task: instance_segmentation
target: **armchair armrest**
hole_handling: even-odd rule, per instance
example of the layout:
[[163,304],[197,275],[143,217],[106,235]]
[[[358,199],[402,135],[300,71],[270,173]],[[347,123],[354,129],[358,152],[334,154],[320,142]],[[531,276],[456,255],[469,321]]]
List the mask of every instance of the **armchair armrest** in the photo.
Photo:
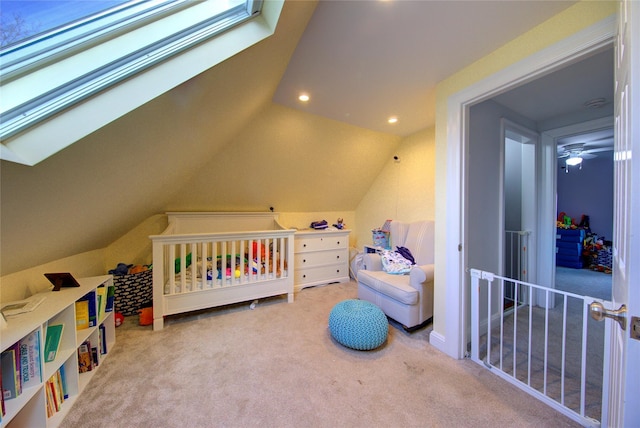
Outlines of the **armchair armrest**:
[[368,253],[364,254],[363,261],[363,269],[371,271],[382,271],[382,263],[380,255],[376,253]]
[[410,272],[410,283],[412,287],[416,288],[422,284],[428,281],[432,282],[434,279],[434,264],[427,265],[417,265],[413,266]]

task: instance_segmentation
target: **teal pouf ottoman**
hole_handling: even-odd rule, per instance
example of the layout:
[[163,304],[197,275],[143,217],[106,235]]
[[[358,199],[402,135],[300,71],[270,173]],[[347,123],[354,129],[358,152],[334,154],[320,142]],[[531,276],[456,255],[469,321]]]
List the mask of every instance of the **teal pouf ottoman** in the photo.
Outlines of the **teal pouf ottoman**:
[[358,350],[371,350],[379,347],[386,341],[388,334],[388,321],[386,316],[382,310],[372,303],[366,301],[355,299],[343,301],[335,305],[331,311],[329,317],[329,329],[333,338],[341,344],[347,347]]

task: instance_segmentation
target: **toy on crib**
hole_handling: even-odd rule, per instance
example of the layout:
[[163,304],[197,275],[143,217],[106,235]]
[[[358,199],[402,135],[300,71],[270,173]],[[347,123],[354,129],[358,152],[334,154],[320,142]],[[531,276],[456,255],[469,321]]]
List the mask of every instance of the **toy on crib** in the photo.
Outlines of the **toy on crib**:
[[[232,272],[230,267],[228,267],[226,268],[226,272],[225,274],[227,279],[233,278],[232,277]],[[241,276],[241,270],[237,268],[236,267],[234,274],[235,278],[240,278]],[[217,271],[218,274],[216,279],[221,279],[221,272],[219,268]]]
[[[257,241],[253,241],[252,246],[252,248],[254,256],[257,256],[258,252],[258,245],[259,243]],[[265,257],[266,249],[264,244],[260,243],[260,253],[262,259],[266,258]]]
[[[181,258],[176,258],[175,261],[175,273],[180,273],[181,267]],[[192,257],[191,253],[188,253],[186,257],[186,266],[184,267],[188,267],[190,266],[192,261]]]

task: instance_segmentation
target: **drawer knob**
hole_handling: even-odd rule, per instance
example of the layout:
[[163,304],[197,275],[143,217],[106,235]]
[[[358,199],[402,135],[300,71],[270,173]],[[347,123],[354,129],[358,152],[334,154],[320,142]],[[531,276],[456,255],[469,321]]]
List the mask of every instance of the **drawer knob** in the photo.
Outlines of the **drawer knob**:
[[341,257],[338,255],[335,257],[338,259]]
[[303,259],[303,263],[306,263],[306,259]]
[[303,244],[303,248],[304,246],[306,249],[307,244]]
[[303,278],[306,278],[306,274],[303,274]]

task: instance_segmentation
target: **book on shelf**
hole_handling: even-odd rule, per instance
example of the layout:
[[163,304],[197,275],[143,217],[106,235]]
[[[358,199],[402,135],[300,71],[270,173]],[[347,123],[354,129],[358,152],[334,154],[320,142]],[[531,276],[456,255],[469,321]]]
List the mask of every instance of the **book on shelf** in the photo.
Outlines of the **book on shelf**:
[[60,379],[63,396],[65,400],[69,398],[69,396],[66,379],[66,370],[64,365],[62,365],[59,369]]
[[44,350],[44,354],[45,362],[50,362],[55,360],[57,353],[59,349],[64,328],[64,324],[55,324],[47,326]]
[[15,345],[0,354],[2,377],[2,393],[5,400],[15,399],[21,392],[20,387],[19,353],[19,349]]
[[91,351],[89,342],[83,342],[78,349],[78,368],[80,373],[84,373],[92,370],[93,368]]
[[75,302],[76,329],[79,330],[85,329],[89,327],[89,304],[88,300],[80,300]]
[[96,367],[99,365],[99,361],[98,348],[96,347],[91,347],[92,365],[92,367]]
[[1,361],[2,383],[2,395],[5,400],[7,400],[17,397],[17,392],[15,386],[15,354],[13,350],[9,349],[1,353],[0,357]]
[[49,386],[48,380],[44,385],[46,408],[47,418],[50,418],[52,416],[56,413],[55,408],[54,400],[51,389]]
[[107,287],[107,298],[105,311],[108,312],[112,312],[114,308],[115,292],[115,286],[112,284]]
[[53,413],[58,412],[60,409],[60,404],[61,404],[58,399],[55,389],[53,381],[50,378],[46,383],[47,388],[50,392],[50,395],[52,403],[52,409]]
[[99,334],[100,350],[100,354],[103,355],[108,353],[106,331],[104,324],[99,325]]
[[88,327],[93,327],[97,326],[97,318],[96,295],[96,291],[91,291],[82,297],[79,301],[87,301],[88,317]]
[[40,385],[41,380],[40,345],[40,334],[38,330],[35,330],[20,341],[20,360],[21,374],[22,388],[27,388]]
[[106,311],[107,297],[107,287],[103,286],[99,286],[96,290],[97,294],[98,308],[98,323],[102,320],[104,316]]
[[56,413],[60,411],[62,405],[69,395],[65,391],[65,384],[66,382],[64,374],[64,366],[61,366],[45,383],[46,407],[47,417],[51,417]]
[[47,413],[51,416],[56,413],[60,411],[61,407],[65,400],[62,388],[61,375],[59,369],[46,381],[45,385],[47,392],[46,399],[47,403]]

